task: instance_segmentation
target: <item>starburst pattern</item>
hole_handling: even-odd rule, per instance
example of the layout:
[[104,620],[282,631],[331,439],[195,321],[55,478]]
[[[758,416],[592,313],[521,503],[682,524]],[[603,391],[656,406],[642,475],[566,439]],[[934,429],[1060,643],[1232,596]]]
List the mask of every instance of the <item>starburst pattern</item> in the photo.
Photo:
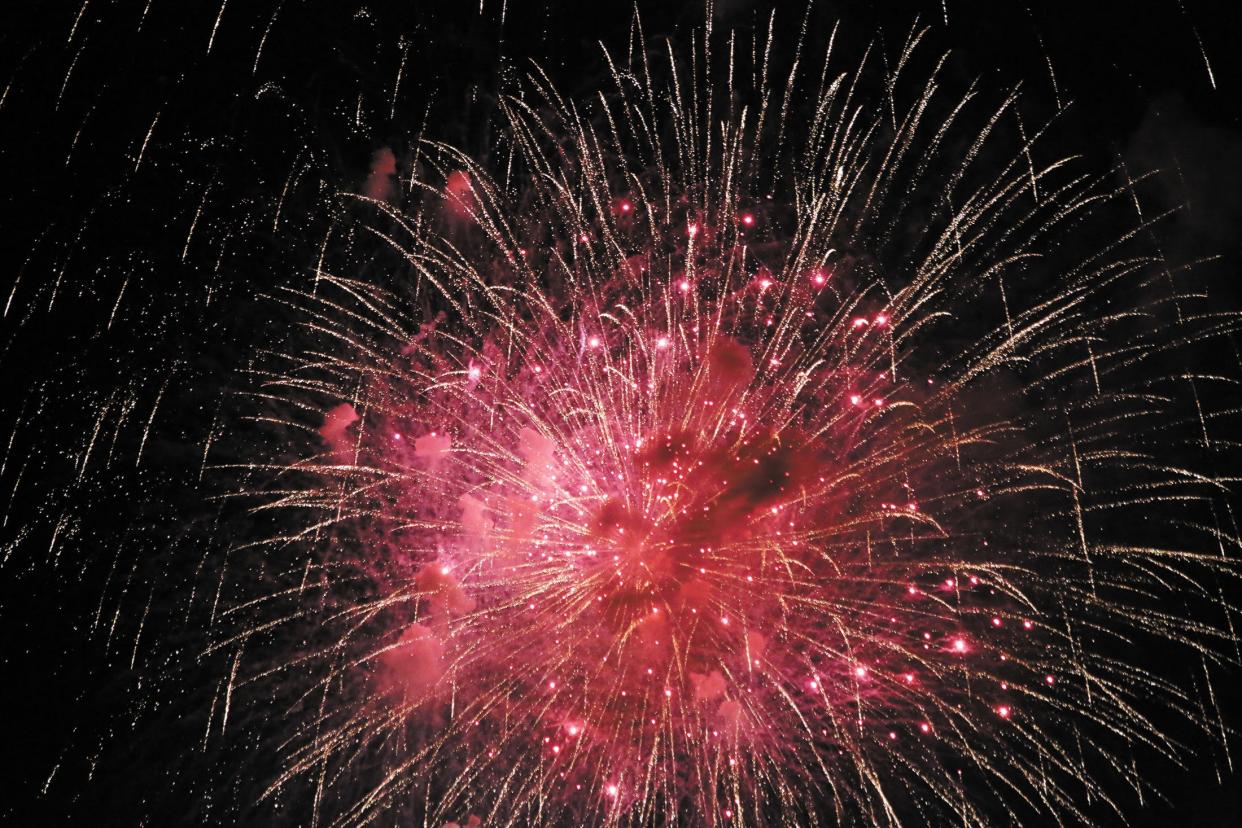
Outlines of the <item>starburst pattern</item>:
[[[875,58],[842,72],[828,49],[821,70],[770,81],[766,48],[749,63],[734,40],[709,34],[687,55],[608,57],[612,83],[590,102],[565,99],[538,70],[502,101],[498,160],[481,163],[444,143],[422,143],[404,197],[377,186],[342,207],[354,228],[347,251],[330,251],[310,284],[276,295],[303,323],[294,345],[268,354],[252,371],[269,462],[245,463],[252,515],[277,515],[278,535],[229,554],[268,561],[272,575],[238,588],[209,651],[231,654],[223,717],[238,692],[278,693],[283,768],[264,796],[301,802],[320,824],[359,824],[400,813],[433,824],[889,824],[1089,818],[1086,801],[1122,810],[1108,778],[1148,792],[1134,752],[1183,756],[1161,733],[1164,717],[1187,718],[1214,738],[1217,714],[1133,647],[1174,646],[1204,671],[1237,657],[1224,583],[1236,577],[1236,537],[1217,522],[1226,484],[1196,471],[1193,452],[1220,439],[1232,415],[1194,405],[1201,381],[1180,362],[1239,323],[1194,287],[1194,274],[1140,249],[1152,225],[1100,237],[1133,190],[1043,155],[1042,134],[1009,146],[993,135],[1019,102],[1012,95],[979,116],[975,93],[948,101],[937,73],[911,84],[901,74],[919,52],[913,35],[876,93],[867,92]],[[368,266],[398,275],[351,272],[367,248]],[[390,153],[376,165],[381,179],[397,167]]]

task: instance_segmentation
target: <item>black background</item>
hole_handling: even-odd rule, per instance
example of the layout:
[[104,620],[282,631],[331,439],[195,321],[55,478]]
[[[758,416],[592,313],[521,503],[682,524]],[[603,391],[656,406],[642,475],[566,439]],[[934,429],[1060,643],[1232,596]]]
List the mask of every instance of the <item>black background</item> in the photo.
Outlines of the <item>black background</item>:
[[[4,778],[0,816],[19,824],[74,822],[135,825],[151,815],[177,813],[166,802],[194,785],[178,777],[182,751],[202,725],[152,708],[162,698],[192,710],[196,688],[177,688],[165,667],[195,643],[181,641],[176,612],[159,606],[160,582],[193,569],[204,528],[184,525],[183,504],[197,485],[204,440],[214,433],[221,378],[243,361],[265,319],[251,299],[311,265],[324,232],[320,180],[360,187],[377,147],[405,147],[419,130],[482,150],[491,91],[534,57],[567,92],[589,92],[604,72],[598,42],[623,51],[634,12],[629,3],[499,0],[417,3],[95,0],[85,3],[9,2],[0,13],[0,367],[0,507],[6,510],[0,534],[0,673]],[[1055,143],[1097,168],[1171,169],[1165,200],[1190,205],[1164,228],[1167,248],[1181,256],[1216,253],[1226,282],[1237,275],[1242,248],[1242,16],[1236,3],[1189,0],[1018,3],[928,0],[902,3],[818,2],[810,15],[811,41],[839,17],[844,37],[894,52],[914,24],[928,26],[934,49],[952,49],[951,77],[998,95],[1020,81],[1031,110],[1046,117],[1067,103]],[[1183,773],[1170,768],[1162,786],[1170,802],[1132,809],[1133,825],[1235,825],[1239,818],[1238,778],[1221,755],[1204,756]],[[645,33],[685,43],[705,17],[700,3],[639,2]],[[713,4],[717,28],[766,29],[770,4],[727,0]],[[793,42],[804,13],[803,3],[777,3],[778,44]],[[1242,708],[1230,682],[1216,687],[1229,720]],[[1239,304],[1238,287],[1221,302]]]

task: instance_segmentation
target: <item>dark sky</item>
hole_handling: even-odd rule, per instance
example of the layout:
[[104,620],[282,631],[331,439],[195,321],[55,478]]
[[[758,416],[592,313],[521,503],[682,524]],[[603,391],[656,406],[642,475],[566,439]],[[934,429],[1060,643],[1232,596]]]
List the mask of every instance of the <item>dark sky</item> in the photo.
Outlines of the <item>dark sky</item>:
[[[176,772],[158,739],[132,746],[132,772],[95,773],[90,760],[107,739],[129,738],[122,723],[150,714],[142,674],[104,629],[113,610],[127,649],[155,599],[158,577],[140,563],[175,541],[164,528],[178,505],[161,494],[194,484],[196,451],[215,423],[220,367],[242,359],[254,332],[268,323],[249,300],[309,264],[304,251],[324,235],[313,208],[327,179],[360,186],[376,148],[406,146],[421,132],[483,149],[489,95],[532,57],[568,92],[589,92],[604,70],[598,43],[624,50],[635,7],[623,2],[460,0],[416,2],[299,2],[295,0],[10,0],[0,11],[0,414],[0,508],[7,509],[0,532],[0,694],[10,721],[0,763],[11,767],[0,802],[0,818],[133,824],[160,799],[159,788]],[[823,2],[807,17],[812,42],[840,18],[847,52],[873,41],[891,55],[915,23],[928,27],[933,50],[952,49],[949,77],[964,86],[974,79],[995,97],[1020,82],[1034,122],[1070,105],[1057,124],[1057,149],[1084,155],[1093,169],[1171,170],[1152,192],[1153,206],[1188,206],[1164,228],[1166,250],[1182,258],[1218,252],[1221,283],[1236,285],[1242,246],[1242,4],[1220,0],[1109,0],[865,2]],[[1237,775],[1217,780],[1218,756],[1166,784],[1171,803],[1137,815],[1134,825],[1233,825],[1240,810]],[[638,2],[647,35],[685,43],[704,20],[702,3]],[[109,451],[136,460],[127,472],[85,477],[79,467],[81,446],[104,416],[123,416]],[[766,29],[771,3],[714,2],[717,28]],[[777,2],[778,44],[793,43],[804,16],[802,2]],[[283,193],[281,213],[270,208],[273,193]],[[169,660],[183,645],[167,642]]]

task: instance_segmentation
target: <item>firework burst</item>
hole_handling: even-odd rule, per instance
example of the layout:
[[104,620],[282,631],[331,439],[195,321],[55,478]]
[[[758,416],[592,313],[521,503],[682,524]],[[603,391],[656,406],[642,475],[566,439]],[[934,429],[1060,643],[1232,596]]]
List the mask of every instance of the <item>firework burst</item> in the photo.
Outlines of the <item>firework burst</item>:
[[[1156,643],[1187,653],[1203,674],[1237,654],[1222,583],[1236,576],[1233,535],[1214,522],[1224,485],[1194,470],[1193,447],[1211,443],[1217,416],[1185,404],[1197,381],[1177,360],[1239,322],[1191,288],[1194,276],[1138,249],[1150,225],[1100,239],[1101,218],[1133,192],[1044,153],[1038,136],[1006,144],[994,136],[1018,104],[1014,95],[979,115],[974,95],[946,101],[935,66],[925,82],[905,82],[920,36],[912,36],[878,92],[867,92],[875,58],[840,72],[830,44],[821,69],[771,82],[766,54],[710,32],[687,54],[608,56],[612,82],[590,102],[565,99],[538,70],[500,103],[499,148],[486,164],[442,143],[424,142],[407,162],[380,155],[366,194],[344,199],[351,249],[376,249],[368,265],[393,276],[348,271],[352,258],[327,251],[310,285],[276,295],[303,323],[294,345],[267,354],[252,371],[270,461],[245,464],[253,515],[278,515],[276,536],[229,552],[270,570],[220,610],[211,650],[228,656],[218,717],[248,693],[281,735],[269,743],[284,763],[264,797],[294,803],[322,825],[380,822],[397,814],[432,825],[896,824],[1090,819],[1090,802],[1121,811],[1111,779],[1148,793],[1135,752],[1183,756],[1160,732],[1170,715],[1217,734],[1216,713],[1136,650]],[[389,184],[399,165],[410,173],[400,196]]]

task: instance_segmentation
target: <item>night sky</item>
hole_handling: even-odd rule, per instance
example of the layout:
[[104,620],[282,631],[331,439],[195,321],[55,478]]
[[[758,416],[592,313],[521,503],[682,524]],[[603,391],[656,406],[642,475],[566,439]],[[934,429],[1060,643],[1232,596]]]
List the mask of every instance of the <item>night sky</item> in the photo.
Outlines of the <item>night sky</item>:
[[[0,818],[11,824],[262,824],[276,817],[231,801],[204,812],[202,790],[251,773],[245,748],[208,762],[196,750],[203,726],[195,713],[212,700],[195,684],[194,633],[165,585],[192,577],[225,507],[201,503],[205,450],[228,417],[220,398],[258,348],[278,342],[285,322],[257,298],[311,271],[333,215],[321,205],[331,190],[362,188],[377,149],[405,153],[420,135],[449,141],[487,157],[495,96],[535,59],[568,95],[590,94],[607,72],[598,44],[624,51],[635,7],[627,3],[501,0],[366,2],[107,0],[11,0],[0,12],[0,262],[0,710],[5,711]],[[1159,227],[1160,243],[1170,258],[1220,257],[1204,265],[1223,306],[1242,304],[1242,10],[1226,0],[1152,0],[1148,2],[837,2],[819,0],[805,18],[810,41],[842,21],[843,51],[857,56],[868,43],[892,55],[913,26],[926,26],[933,51],[950,50],[946,81],[999,96],[1019,84],[1031,125],[1056,117],[1054,146],[1102,176],[1164,170],[1145,192],[1150,212],[1184,207]],[[1205,749],[1184,771],[1160,766],[1167,802],[1127,806],[1132,825],[1234,825],[1238,818],[1242,781],[1223,752]],[[685,44],[705,22],[702,3],[637,2],[647,36]],[[709,2],[718,29],[766,31],[770,5],[746,0]],[[777,3],[777,43],[792,43],[803,24],[803,3]],[[1242,707],[1236,675],[1215,687],[1227,722],[1237,726]],[[1220,356],[1222,370],[1238,370],[1231,356]]]

